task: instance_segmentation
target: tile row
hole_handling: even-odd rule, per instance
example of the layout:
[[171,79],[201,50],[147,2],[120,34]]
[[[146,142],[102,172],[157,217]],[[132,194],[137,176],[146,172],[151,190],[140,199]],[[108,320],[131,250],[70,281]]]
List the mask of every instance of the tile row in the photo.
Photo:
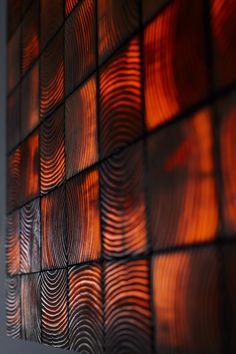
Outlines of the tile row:
[[[216,91],[236,81],[236,73],[233,68],[236,54],[230,45],[233,34],[233,20],[236,8],[232,0],[225,2],[223,14],[217,0],[211,0],[211,22],[213,42],[213,62],[210,70],[207,64],[210,60],[205,25],[203,19],[205,12],[205,2],[194,0],[191,9],[185,0],[178,0],[171,3],[145,27],[143,35],[137,35],[109,60],[109,58],[120,45],[134,33],[139,23],[136,13],[137,1],[102,1],[98,8],[101,27],[101,38],[98,42],[101,53],[100,64],[106,61],[101,70],[100,76],[99,93],[102,105],[101,110],[103,115],[111,117],[116,110],[116,116],[123,117],[122,124],[125,130],[131,125],[136,127],[136,135],[140,133],[141,125],[142,106],[141,97],[144,90],[146,126],[148,131],[166,122],[207,97],[212,84],[210,77],[214,78],[213,86]],[[95,0],[84,0],[79,3],[62,28],[46,17],[54,15],[55,11],[49,11],[47,6],[60,7],[63,1],[42,1],[42,8],[45,13],[42,18],[45,23],[45,35],[40,35],[47,44],[47,36],[51,37],[50,33],[60,29],[45,48],[37,62],[37,55],[32,53],[40,46],[34,43],[35,39],[34,31],[26,24],[26,35],[22,36],[27,43],[23,45],[23,51],[25,59],[21,61],[28,71],[21,83],[8,98],[8,149],[12,148],[21,140],[46,116],[52,113],[56,107],[97,69]],[[14,88],[19,79],[20,28],[8,43],[8,69],[9,89]],[[151,9],[153,2],[145,1],[146,10],[151,13],[156,11]],[[123,16],[118,16],[121,11],[125,14],[124,19],[125,26],[118,23]],[[34,27],[37,21],[32,21],[31,9],[27,14]],[[68,2],[68,13],[76,2]],[[109,25],[114,21],[114,15],[120,20],[113,26]],[[32,4],[32,10],[38,7],[36,0]],[[144,70],[144,83],[141,74],[143,64]],[[61,23],[60,16],[56,16],[55,21]],[[165,1],[161,1],[157,6],[157,10]],[[109,125],[108,130],[114,127]],[[114,30],[114,36],[110,32]],[[128,119],[127,128],[125,123]]]
[[[65,266],[67,256],[70,265],[101,258],[101,248],[107,258],[120,257],[145,253],[150,250],[150,240],[153,250],[159,250],[182,245],[213,241],[217,236],[232,237],[236,231],[235,214],[236,210],[235,195],[235,174],[232,168],[235,162],[234,146],[235,142],[235,93],[211,107],[207,107],[185,120],[177,121],[172,125],[148,137],[145,144],[141,141],[134,144],[103,161],[70,178],[60,186],[50,191],[53,182],[61,183],[65,171],[64,162],[60,157],[64,152],[64,144],[59,150],[57,141],[64,136],[55,133],[50,123],[45,122],[53,132],[48,142],[41,141],[41,197],[30,202],[8,215],[7,253],[10,273],[16,273],[15,269],[19,270],[19,258],[14,255],[19,251],[21,238],[22,255],[31,253],[33,245],[39,250],[38,241],[40,237],[40,219],[42,227],[42,267],[45,269]],[[20,152],[18,148],[12,161],[10,156],[9,196],[15,201],[18,190],[32,196],[32,191],[38,191],[38,164],[33,153],[27,151],[27,164],[20,160]],[[221,115],[219,141],[215,142],[215,114]],[[220,144],[220,167],[215,158],[215,143]],[[52,140],[56,147],[52,154],[48,155]],[[223,185],[218,188],[217,180],[221,173]],[[223,215],[220,215],[219,204],[222,203]],[[37,263],[40,270],[40,257]],[[47,147],[44,157],[44,145]],[[26,271],[32,271],[29,265]],[[36,139],[36,134],[29,139]],[[28,167],[23,171],[22,166]]]
[[66,270],[56,270],[10,278],[7,283],[8,292],[7,299],[7,331],[10,336],[82,352],[91,353],[121,354],[128,351],[139,354],[152,352],[151,338],[155,338],[154,346],[159,353],[170,351],[174,353],[185,352],[189,354],[196,354],[200,352],[219,354],[226,337],[228,338],[228,353],[235,353],[236,343],[233,335],[235,328],[231,315],[227,328],[231,330],[226,333],[224,318],[224,311],[231,314],[235,312],[236,283],[234,275],[235,265],[235,246],[224,246],[220,249],[211,247],[156,256],[150,261],[143,259],[126,261],[106,262],[102,266],[96,263],[71,267]]

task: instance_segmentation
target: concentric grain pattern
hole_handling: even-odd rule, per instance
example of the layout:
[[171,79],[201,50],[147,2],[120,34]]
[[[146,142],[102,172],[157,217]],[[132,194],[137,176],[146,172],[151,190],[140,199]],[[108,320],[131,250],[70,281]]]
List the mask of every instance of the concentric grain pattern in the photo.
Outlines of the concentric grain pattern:
[[18,29],[9,41],[7,45],[7,86],[8,92],[12,91],[19,81],[20,77],[20,29]]
[[39,141],[39,135],[37,131],[32,135],[21,145],[22,149],[21,177],[21,183],[20,187],[21,193],[21,202],[23,203],[31,199],[39,194],[39,147],[38,149]]
[[39,64],[37,63],[30,71],[24,79],[21,86],[21,134],[23,139],[39,122]]
[[39,273],[35,273],[37,274],[22,275],[21,280],[21,318],[22,338],[28,341],[41,342],[41,317],[40,284],[40,279],[41,277]]
[[142,7],[143,21],[144,23],[151,18],[155,16],[158,12],[160,10],[166,5],[172,1],[170,0],[159,0],[155,1],[151,0],[142,0]]
[[41,89],[40,112],[42,118],[51,113],[59,103],[63,100],[64,94],[64,58],[63,60],[64,52],[64,34],[62,29],[56,36],[48,45],[44,51],[41,58],[41,79],[40,77]]
[[101,71],[99,80],[100,84],[100,144],[102,157],[109,155],[119,148],[124,146],[138,137],[142,132],[141,96],[141,84],[140,61],[140,48],[138,39],[134,39],[111,60]]
[[63,0],[41,0],[40,6],[41,26],[41,35],[40,39],[41,41],[40,46],[41,44],[41,50],[44,48],[47,43],[57,31],[63,23],[64,5]]
[[40,134],[40,156],[41,192],[44,193],[48,192],[49,190],[58,185],[64,180],[65,174],[65,164],[64,141],[64,106],[62,106],[49,117],[46,119],[41,127]]
[[19,88],[16,88],[16,89],[12,95],[8,97],[7,102],[7,119],[6,123],[7,129],[7,149],[8,151],[12,149],[19,142],[20,138],[20,117],[19,113],[20,113],[19,107],[20,103],[20,93]]
[[153,245],[155,249],[206,241],[214,239],[218,226],[218,211],[215,180],[214,176],[213,147],[212,128],[210,112],[206,109],[197,113],[190,119],[184,122],[180,122],[150,138],[148,142],[148,185],[150,202],[151,226]]
[[151,353],[151,315],[149,301],[150,303],[148,269],[148,264],[146,260],[134,260],[127,263],[121,262],[107,263],[105,267],[105,333],[106,343],[105,341],[106,354],[124,354],[128,353],[137,354],[147,354]]
[[7,224],[6,245],[6,263],[7,273],[11,275],[13,275],[19,273],[20,269],[20,240],[19,219],[19,211],[16,211],[8,216],[7,219]]
[[40,263],[40,246],[41,242],[40,231],[40,200],[38,199],[24,206],[21,210],[21,215],[20,222],[21,226],[20,230],[21,234],[20,236],[21,252],[21,273],[27,273],[40,271],[41,264]]
[[42,342],[48,345],[68,349],[68,322],[67,299],[67,270],[55,270],[51,271],[43,272],[41,276],[42,285],[41,286],[42,319]]
[[21,335],[21,322],[20,299],[20,276],[16,276],[11,278],[7,279],[6,284],[6,331],[7,335],[11,337],[16,339],[20,339]]
[[214,53],[213,57],[214,59],[215,81],[215,88],[218,89],[223,87],[231,83],[236,81],[236,69],[234,64],[236,60],[236,49],[233,44],[235,39],[235,28],[236,8],[236,4],[234,0],[211,0],[211,17],[212,25],[213,41]]
[[145,210],[144,190],[142,148],[142,144],[138,144],[123,151],[109,159],[101,165],[100,173],[101,193],[101,208],[102,228],[104,244],[104,252],[107,257],[121,256],[130,254],[131,255],[146,251],[147,245]]
[[98,9],[98,19],[99,41],[99,58],[100,62],[101,62],[114,52],[115,49],[123,42],[138,28],[139,22],[139,0],[131,0],[127,1],[123,0],[98,0],[97,11]]
[[21,148],[19,147],[10,154],[7,161],[7,209],[8,211],[20,205],[20,186],[21,185],[20,180],[21,175],[20,171],[22,156]]
[[144,66],[145,82],[144,86],[146,110],[146,123],[149,130],[164,123],[194,104],[207,96],[208,92],[208,85],[206,63],[204,21],[204,0],[193,0],[190,5],[184,0],[177,0],[167,7],[164,12],[153,21],[145,28],[144,35]]
[[80,88],[71,96],[70,96],[66,102],[66,162],[67,163],[66,170],[68,178],[80,171],[96,162],[98,158],[97,143],[97,126],[96,103],[96,77],[92,77]]
[[235,312],[236,314],[236,305],[235,301],[236,295],[236,281],[235,277],[236,261],[235,252],[236,254],[236,249],[235,245],[228,245],[223,248],[223,265],[222,284],[224,284],[224,288],[222,290],[222,294],[227,300],[227,304],[222,301],[222,312],[228,313],[228,317],[222,325],[223,329],[227,328],[229,331],[227,338],[228,338],[228,347],[229,353],[234,353],[236,349],[236,341],[235,337],[236,323]]
[[99,177],[97,169],[74,178],[69,181],[66,186],[67,190],[67,225],[68,247],[68,260],[69,264],[74,264],[90,260],[97,260],[100,256],[101,245],[100,244],[100,229],[99,206]]
[[236,229],[236,222],[235,218],[236,212],[236,183],[235,185],[236,177],[236,172],[235,167],[236,159],[235,152],[236,130],[236,117],[235,92],[234,92],[225,99],[218,101],[214,107],[219,117],[221,122],[220,127],[220,155],[222,172],[223,180],[223,185],[221,189],[221,194],[223,198],[224,226],[224,235],[231,235],[235,233]]
[[31,5],[30,8],[27,12],[22,23],[22,57],[21,61],[22,71],[23,75],[27,71],[33,62],[35,61],[39,54],[39,18],[38,14],[39,10],[39,0],[34,0]]
[[80,1],[81,0],[65,0],[65,11],[67,17],[73,10]]
[[42,238],[42,269],[48,269],[66,266],[66,243],[64,231],[65,215],[65,195],[64,188],[62,187],[56,190],[45,196],[41,200],[41,216]]
[[96,21],[95,12],[95,0],[83,0],[73,12],[66,22],[65,27],[65,80],[66,94],[68,94],[96,68],[96,32],[95,19]]
[[103,354],[103,326],[102,328],[103,320],[102,306],[101,283],[101,267],[98,265],[91,265],[89,266],[72,267],[69,271],[69,277],[70,319],[69,335],[70,341],[70,349],[77,352],[87,354]]
[[156,344],[158,353],[171,353],[175,354],[179,353],[196,354],[200,353],[219,354],[221,351],[221,344],[220,307],[219,266],[215,249],[207,248],[193,251],[175,253],[155,257],[153,263],[153,287],[156,318]]

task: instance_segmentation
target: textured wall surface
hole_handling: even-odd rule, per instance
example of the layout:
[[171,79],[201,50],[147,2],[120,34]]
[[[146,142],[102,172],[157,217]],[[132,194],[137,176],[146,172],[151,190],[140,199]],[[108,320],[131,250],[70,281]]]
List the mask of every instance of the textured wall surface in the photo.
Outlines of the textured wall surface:
[[235,68],[236,54],[235,38],[236,8],[235,0],[191,0],[146,0],[8,0],[6,159],[7,172],[6,223],[6,304],[7,334],[11,337],[83,353],[98,354],[200,354],[235,354],[236,238],[236,156],[235,152],[236,130],[236,72]]

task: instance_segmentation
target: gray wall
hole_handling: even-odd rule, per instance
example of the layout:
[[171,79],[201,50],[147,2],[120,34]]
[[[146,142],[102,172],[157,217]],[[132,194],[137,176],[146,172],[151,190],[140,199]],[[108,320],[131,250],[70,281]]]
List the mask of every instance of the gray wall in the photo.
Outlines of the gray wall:
[[0,242],[0,354],[15,354],[19,353],[26,354],[66,353],[66,351],[49,347],[42,345],[21,341],[8,338],[5,334],[5,277],[4,252],[5,222],[5,194],[6,196],[5,179],[5,120],[6,104],[5,100],[6,94],[5,88],[6,70],[6,50],[5,46],[6,24],[6,0],[0,0],[0,170]]

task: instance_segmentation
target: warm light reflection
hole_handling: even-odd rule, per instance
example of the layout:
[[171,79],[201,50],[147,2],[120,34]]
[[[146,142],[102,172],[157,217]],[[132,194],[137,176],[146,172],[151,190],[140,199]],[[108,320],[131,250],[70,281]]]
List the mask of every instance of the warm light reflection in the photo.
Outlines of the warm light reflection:
[[96,265],[90,266],[75,266],[69,270],[69,296],[70,300],[69,304],[70,316],[70,349],[82,353],[89,353],[103,354],[103,315],[102,310],[103,306],[102,301],[101,279],[102,271],[100,266]]
[[45,193],[54,187],[62,182],[65,176],[64,135],[64,106],[62,106],[48,118],[46,119],[41,128],[40,135],[41,140],[40,143],[40,153],[41,181],[41,192]]
[[235,66],[236,56],[236,49],[234,44],[235,40],[235,29],[236,7],[236,2],[233,0],[211,0],[212,7],[212,11],[211,15],[214,45],[215,78],[216,88],[221,87],[232,82],[236,82],[236,70]]
[[64,232],[65,214],[65,196],[64,189],[60,188],[43,197],[41,200],[41,214],[42,222],[41,220],[42,236],[42,269],[52,269],[58,267],[62,267],[66,266],[66,241]]
[[122,0],[98,0],[98,6],[97,4],[98,12],[99,36],[99,51],[100,61],[103,61],[110,54],[138,27],[139,23],[139,19],[138,14],[139,14],[138,1],[136,0],[128,0],[130,1]]
[[161,353],[199,353],[220,354],[221,343],[220,326],[220,308],[218,268],[216,253],[210,249],[206,249],[159,256],[155,258],[153,264],[154,270],[153,277],[154,299],[157,322],[156,333],[157,351]]
[[163,6],[169,2],[171,2],[171,0],[143,0],[142,2],[143,20],[145,22],[149,19],[153,17],[158,11],[158,10],[162,9]]
[[119,262],[107,263],[105,269],[105,323],[106,347],[107,353],[115,354],[116,353],[140,353],[151,354],[151,349],[150,335],[151,333],[151,325],[150,321],[151,317],[150,306],[149,283],[148,272],[148,264],[146,260],[136,260],[127,262]]
[[52,37],[63,23],[64,16],[64,0],[40,0],[40,5],[41,33],[40,31],[41,38],[40,36],[41,42],[41,49],[43,49],[47,43]]
[[142,117],[141,110],[142,106],[141,95],[141,82],[140,49],[138,38],[135,38],[123,49],[101,70],[99,79],[100,83],[100,136],[101,152],[102,156],[106,156],[138,137],[142,131]]
[[75,6],[78,4],[79,0],[65,0],[65,12],[67,16],[71,13]]
[[38,132],[36,132],[27,139],[22,145],[22,154],[21,177],[21,188],[20,186],[21,194],[21,201],[24,202],[31,199],[39,193],[39,150],[38,152],[39,139]]
[[80,1],[78,5],[68,19],[65,25],[65,84],[66,94],[68,94],[83,80],[88,77],[91,72],[96,68],[96,33],[95,0],[88,0],[84,1]]
[[101,195],[101,208],[102,228],[104,244],[104,252],[107,257],[111,257],[136,254],[145,251],[147,246],[146,220],[145,215],[144,192],[143,166],[142,153],[142,144],[138,144],[130,150],[121,152],[102,164],[100,171]]
[[45,50],[41,58],[41,99],[40,108],[41,118],[51,113],[55,108],[59,104],[63,98],[64,94],[64,76],[63,43],[64,34],[61,30]]
[[23,148],[19,147],[8,157],[7,176],[7,209],[8,211],[20,205],[20,195],[21,179],[21,175],[22,153],[22,149]]
[[36,64],[22,83],[21,90],[21,129],[22,139],[28,133],[35,127],[39,120],[39,66],[40,65]]
[[69,264],[74,264],[86,261],[99,259],[101,250],[100,239],[100,229],[99,206],[99,177],[97,169],[70,180],[67,184],[67,221],[68,243],[68,252]]
[[97,146],[97,124],[96,85],[96,76],[90,79],[69,98],[66,102],[66,115],[65,119],[66,123],[66,146],[67,178],[96,162],[98,157]]
[[29,10],[26,15],[23,22],[22,29],[22,59],[21,64],[23,73],[25,73],[37,57],[39,54],[39,18],[38,14],[39,8],[39,1],[33,1]]
[[[216,187],[214,181],[214,174],[212,126],[210,113],[207,109],[198,113],[191,119],[185,122],[181,122],[172,127],[167,129],[153,137],[149,142],[149,187],[151,202],[151,224],[154,249],[189,243],[193,243],[213,239],[215,236],[218,225],[218,213],[216,191]],[[168,139],[169,143],[165,144]]]
[[164,12],[147,26],[144,33],[144,60],[145,82],[146,122],[149,130],[167,121],[177,114],[201,99],[206,97],[207,93],[207,76],[205,62],[204,42],[205,34],[202,18],[204,13],[204,0],[196,0],[192,1],[191,6],[184,0],[177,0],[170,5]]

